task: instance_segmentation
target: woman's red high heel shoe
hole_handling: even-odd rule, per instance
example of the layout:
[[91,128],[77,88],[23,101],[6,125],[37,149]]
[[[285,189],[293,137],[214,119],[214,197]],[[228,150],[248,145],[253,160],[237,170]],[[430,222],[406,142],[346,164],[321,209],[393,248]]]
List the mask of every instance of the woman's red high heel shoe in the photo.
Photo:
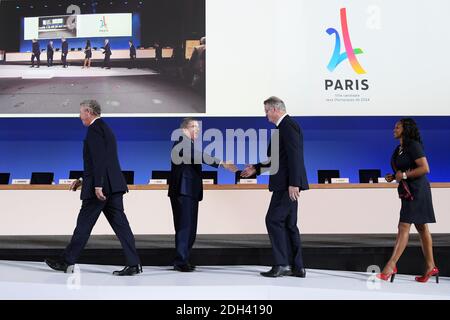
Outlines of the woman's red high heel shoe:
[[394,267],[394,268],[391,273],[387,274],[380,273],[375,276],[381,280],[388,281],[390,277],[390,283],[394,282],[395,275],[397,274],[397,267]]
[[415,279],[417,282],[421,282],[424,283],[428,281],[430,277],[435,276],[436,278],[436,283],[439,283],[439,271],[437,267],[434,267],[432,270],[425,275],[416,277]]

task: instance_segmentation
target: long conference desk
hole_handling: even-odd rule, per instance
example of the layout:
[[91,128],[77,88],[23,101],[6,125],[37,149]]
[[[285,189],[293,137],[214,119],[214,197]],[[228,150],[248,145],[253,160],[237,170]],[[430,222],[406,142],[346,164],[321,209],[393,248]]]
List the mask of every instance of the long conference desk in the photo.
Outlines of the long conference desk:
[[[31,61],[32,52],[7,52],[5,55],[5,62],[20,62]],[[136,59],[151,59],[156,57],[156,52],[154,48],[150,48],[146,49],[136,49]],[[112,50],[111,60],[122,59],[130,59],[129,50]],[[69,51],[67,58],[68,61],[75,61],[84,60],[85,54],[83,50],[79,51]],[[100,60],[104,58],[104,55],[102,54],[103,50],[92,50],[92,60]],[[169,58],[172,56],[173,48],[162,48],[162,58]],[[54,51],[54,62],[61,61],[61,51]],[[42,51],[40,57],[42,63],[46,63],[47,57],[46,51]]]
[[[359,234],[396,233],[399,216],[400,204],[395,184],[380,183],[376,184],[310,184],[310,190],[301,193],[298,212],[300,232],[306,234]],[[0,235],[72,235],[81,203],[79,198],[80,192],[70,192],[67,185],[0,185],[0,196],[1,212]],[[266,234],[265,218],[271,195],[266,185],[243,185],[204,185],[204,198],[199,208],[198,234]],[[130,192],[124,196],[125,210],[134,234],[174,234],[174,229],[170,202],[167,196],[167,185],[129,185]],[[437,223],[429,225],[432,233],[450,233],[450,183],[432,183],[432,194]],[[102,214],[91,234],[113,234],[112,230]]]

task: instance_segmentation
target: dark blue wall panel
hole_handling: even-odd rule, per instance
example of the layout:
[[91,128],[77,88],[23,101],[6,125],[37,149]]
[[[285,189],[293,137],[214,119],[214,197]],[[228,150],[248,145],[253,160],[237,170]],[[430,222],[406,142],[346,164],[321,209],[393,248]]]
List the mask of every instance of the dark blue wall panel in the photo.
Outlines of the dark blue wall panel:
[[[358,182],[358,168],[379,168],[384,173],[390,172],[389,161],[391,153],[397,143],[392,134],[393,127],[398,117],[296,117],[304,132],[306,165],[310,182],[317,183],[317,169],[340,169],[342,177],[349,177],[352,182]],[[0,172],[11,172],[13,178],[29,178],[32,171],[54,171],[56,179],[67,178],[69,170],[82,169],[82,141],[86,131],[78,118],[36,118],[32,119],[2,118],[0,122]],[[168,170],[170,166],[171,131],[179,126],[180,118],[107,118],[106,120],[114,130],[118,140],[121,163],[124,170],[134,170],[136,174],[135,179],[137,184],[147,184],[151,170]],[[450,181],[450,117],[417,117],[431,169],[429,177],[431,181],[439,182]],[[225,129],[274,128],[264,117],[215,117],[203,119],[203,130],[216,127],[225,133]],[[234,183],[234,176],[221,168],[219,174],[219,183]],[[267,183],[267,177],[260,177],[259,182]]]

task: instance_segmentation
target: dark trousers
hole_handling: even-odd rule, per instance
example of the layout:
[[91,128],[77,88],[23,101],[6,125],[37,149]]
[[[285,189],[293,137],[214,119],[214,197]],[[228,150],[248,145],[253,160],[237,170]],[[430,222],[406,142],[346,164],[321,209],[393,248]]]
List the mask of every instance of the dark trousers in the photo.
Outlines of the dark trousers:
[[105,54],[103,65],[104,68],[110,68],[110,55]]
[[62,56],[61,57],[63,66],[66,67],[67,65],[67,53],[62,53]]
[[181,195],[176,197],[170,197],[173,214],[175,233],[175,238],[176,256],[174,261],[174,265],[186,265],[189,261],[191,250],[196,239],[198,215],[198,200],[191,197]]
[[33,53],[31,58],[32,66],[34,67],[35,62],[34,62],[36,58],[37,62],[37,65],[40,66],[40,53]]
[[48,67],[53,66],[53,54],[47,54],[47,65]]
[[130,68],[136,68],[136,56],[130,56]]
[[130,227],[124,211],[123,202],[123,193],[118,193],[107,196],[107,201],[102,201],[96,199],[83,200],[81,209],[78,216],[77,224],[70,242],[62,254],[64,260],[70,264],[75,264],[78,259],[90,236],[92,230],[102,210],[105,216],[121,243],[126,259],[127,266],[132,266],[140,264],[140,260],[136,250],[134,236]]
[[304,268],[303,261],[300,234],[297,225],[297,215],[298,201],[294,202],[290,200],[288,191],[277,191],[273,193],[266,217],[266,225],[271,243],[275,265],[281,265],[285,266],[290,265],[296,268]]

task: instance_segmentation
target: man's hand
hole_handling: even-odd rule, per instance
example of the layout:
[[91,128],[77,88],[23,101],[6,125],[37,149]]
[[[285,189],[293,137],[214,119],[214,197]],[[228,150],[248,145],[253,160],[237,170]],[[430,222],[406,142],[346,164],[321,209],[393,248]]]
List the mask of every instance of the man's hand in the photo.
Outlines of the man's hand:
[[293,186],[289,186],[289,196],[292,201],[297,201],[300,195],[300,191],[299,187]]
[[246,178],[247,178],[256,174],[256,170],[253,165],[247,165],[245,169],[241,171],[241,177]]
[[385,176],[385,180],[388,182],[392,182],[395,178],[394,175],[390,174],[386,174]]
[[68,190],[75,191],[82,185],[82,181],[80,179],[76,179],[78,180],[73,181],[70,186],[70,189]]
[[403,179],[403,175],[402,170],[401,172],[400,170],[396,172],[395,176],[395,180],[398,182],[399,182]]
[[222,162],[222,166],[227,170],[234,173],[239,170],[238,169],[232,162],[233,161],[224,161],[226,162]]
[[95,193],[97,198],[101,201],[105,201],[107,199],[104,195],[102,189],[102,187],[95,187]]

